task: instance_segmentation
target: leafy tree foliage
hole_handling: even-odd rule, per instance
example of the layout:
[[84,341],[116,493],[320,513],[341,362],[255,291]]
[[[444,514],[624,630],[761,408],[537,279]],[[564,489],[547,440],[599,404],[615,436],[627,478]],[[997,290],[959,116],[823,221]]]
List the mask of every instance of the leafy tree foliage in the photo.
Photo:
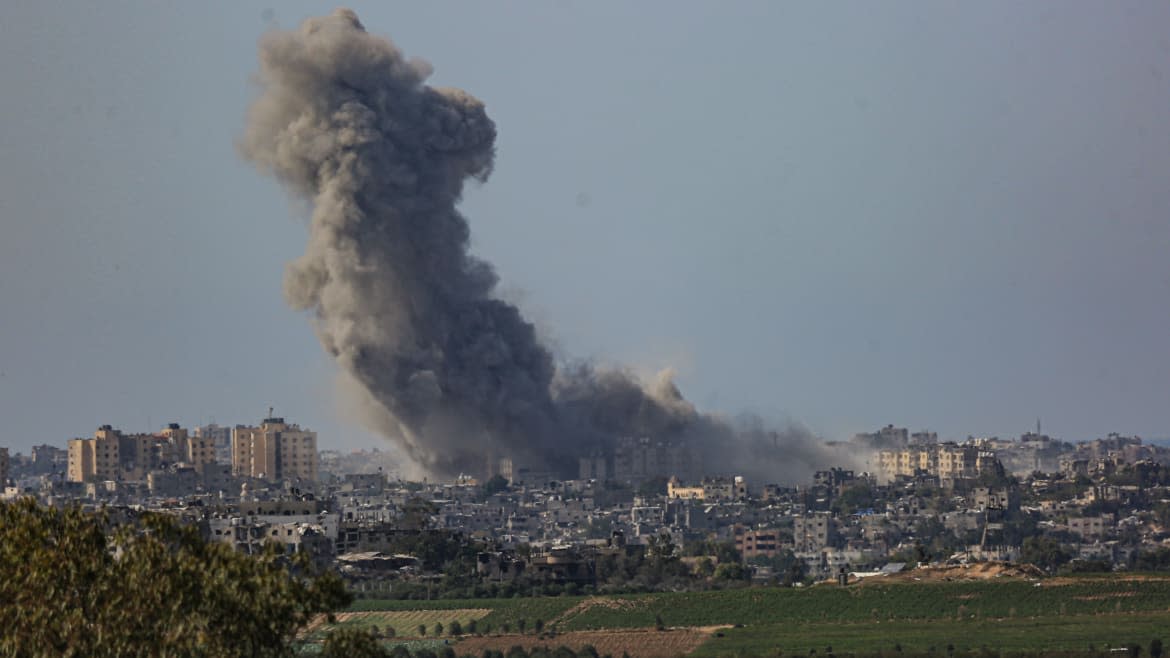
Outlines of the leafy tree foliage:
[[322,651],[319,655],[323,658],[389,658],[390,654],[380,644],[377,635],[372,632],[359,629],[342,627],[330,632],[323,644]]
[[1144,551],[1137,554],[1134,558],[1132,564],[1132,569],[1140,571],[1166,571],[1170,570],[1170,548],[1161,547],[1151,551]]
[[205,542],[195,528],[182,526],[169,516],[146,513],[133,524],[114,528],[106,515],[85,512],[77,508],[58,509],[41,507],[30,499],[0,506],[0,629],[0,655],[63,656],[226,656],[281,657],[294,655],[295,635],[317,614],[346,606],[350,599],[340,579],[332,575],[311,576],[309,560],[285,555],[276,544],[257,555],[240,554],[225,544]]
[[1054,538],[1042,535],[1025,539],[1022,546],[1020,561],[1031,563],[1047,571],[1052,572],[1071,560],[1073,555]]
[[746,566],[738,562],[730,562],[728,563],[722,563],[717,566],[714,573],[714,577],[718,580],[734,581],[739,580],[748,580],[750,577],[750,571]]

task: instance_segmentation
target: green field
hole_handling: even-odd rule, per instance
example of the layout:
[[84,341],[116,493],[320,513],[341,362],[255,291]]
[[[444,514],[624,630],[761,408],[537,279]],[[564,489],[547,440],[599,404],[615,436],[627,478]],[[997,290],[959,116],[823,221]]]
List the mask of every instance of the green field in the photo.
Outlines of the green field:
[[704,592],[585,597],[419,601],[358,601],[352,610],[452,610],[478,608],[492,610],[480,620],[499,632],[505,622],[513,633],[522,618],[531,631],[536,618],[560,631],[653,628],[659,620],[668,627],[722,627],[691,656],[807,654],[818,652],[872,653],[972,651],[1099,650],[1135,643],[1147,646],[1154,637],[1170,642],[1170,578],[1111,578],[1093,577],[1036,582],[1017,579],[978,581],[873,583],[843,587],[823,585],[805,589],[759,588]]
[[1078,579],[1067,584],[1043,584],[1020,580],[890,584],[873,584],[845,587],[826,585],[805,589],[766,588],[704,592],[638,595],[622,597],[620,605],[590,607],[565,621],[564,629],[627,628],[653,626],[659,615],[667,626],[702,626],[720,624],[764,624],[804,622],[864,622],[899,620],[1006,618],[1063,615],[1090,615],[1125,612],[1170,610],[1170,579],[1140,580]]
[[824,653],[830,647],[833,652],[856,653],[947,653],[951,647],[958,652],[976,652],[984,648],[998,651],[1072,650],[1076,651],[1101,650],[1136,643],[1146,647],[1153,638],[1170,639],[1170,613],[1165,612],[1107,615],[1083,615],[1029,619],[981,619],[960,621],[940,619],[911,621],[842,623],[838,622],[759,624],[721,631],[724,636],[712,638],[691,655],[696,657],[730,655],[775,656],[779,652],[786,654],[808,654],[813,650]]

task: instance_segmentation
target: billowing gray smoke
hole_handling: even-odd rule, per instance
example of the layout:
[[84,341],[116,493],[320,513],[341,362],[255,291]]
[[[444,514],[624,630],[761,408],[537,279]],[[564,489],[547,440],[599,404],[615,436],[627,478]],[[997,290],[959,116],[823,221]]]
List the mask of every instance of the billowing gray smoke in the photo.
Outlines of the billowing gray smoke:
[[801,472],[824,459],[819,443],[796,430],[779,435],[752,427],[737,427],[695,411],[667,378],[647,388],[626,373],[581,365],[559,368],[516,307],[493,296],[497,278],[490,265],[468,254],[469,226],[457,209],[465,179],[486,181],[492,169],[496,131],[481,102],[460,90],[427,87],[428,63],[406,57],[389,41],[366,32],[354,12],[339,9],[329,16],[307,20],[297,31],[268,33],[260,42],[260,94],[251,109],[240,149],[244,156],[312,205],[310,239],[304,255],[287,267],[284,292],[292,307],[313,310],[322,344],[378,405],[379,431],[400,444],[421,467],[434,473],[481,472],[490,457],[505,456],[565,473],[575,473],[578,457],[610,451],[618,437],[638,436],[689,444],[711,470],[751,464],[750,472],[775,479]]

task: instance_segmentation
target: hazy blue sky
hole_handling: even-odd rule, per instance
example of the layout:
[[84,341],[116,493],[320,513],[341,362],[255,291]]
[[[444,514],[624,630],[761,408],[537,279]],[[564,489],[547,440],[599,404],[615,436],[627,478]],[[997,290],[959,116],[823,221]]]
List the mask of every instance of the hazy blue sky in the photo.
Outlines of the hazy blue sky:
[[[1170,435],[1170,6],[1168,2],[932,2],[658,2],[354,3],[364,25],[435,65],[434,84],[461,87],[484,100],[499,129],[496,175],[464,199],[477,253],[496,263],[507,297],[518,300],[563,355],[624,362],[649,370],[675,365],[686,394],[706,409],[798,420],[830,439],[891,422],[950,436],[1019,434],[1042,417],[1046,431],[1072,440],[1113,432]],[[334,4],[8,2],[0,3],[0,444],[19,450],[89,434],[102,422],[141,432],[169,422],[256,422],[268,409],[320,431],[323,447],[367,445],[372,439],[340,414],[333,395],[334,370],[303,315],[285,308],[280,291],[284,263],[302,253],[306,229],[281,189],[238,160],[232,143],[242,128],[260,34],[331,10]]]

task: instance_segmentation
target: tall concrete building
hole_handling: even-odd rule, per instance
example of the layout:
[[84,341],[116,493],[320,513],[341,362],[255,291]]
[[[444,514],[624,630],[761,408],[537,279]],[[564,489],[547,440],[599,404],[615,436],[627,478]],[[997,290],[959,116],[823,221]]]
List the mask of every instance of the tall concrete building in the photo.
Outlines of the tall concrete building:
[[272,481],[301,479],[315,481],[318,473],[317,433],[303,429],[296,425],[285,423],[283,418],[270,417],[264,419],[260,427],[237,426],[232,432],[232,471],[235,476],[256,478]]
[[72,482],[87,482],[111,480],[145,480],[150,471],[179,463],[187,463],[200,470],[205,463],[214,462],[214,440],[188,436],[188,431],[173,422],[157,434],[126,434],[107,425],[100,426],[91,439],[72,439],[68,441],[67,479]]
[[195,471],[201,473],[205,464],[214,463],[216,459],[216,452],[215,439],[210,436],[193,435],[175,423],[171,423],[160,432],[160,436],[166,439],[167,443],[164,458],[159,461],[163,463],[176,463],[181,462],[194,467]]
[[882,477],[888,482],[899,476],[914,476],[921,473],[935,476],[948,481],[977,478],[982,473],[995,471],[998,463],[995,453],[973,444],[957,444],[950,442],[931,444],[894,450],[883,450],[879,452],[879,466]]
[[212,440],[215,450],[215,460],[229,465],[232,461],[232,427],[222,426],[213,423],[206,425],[195,427],[192,432],[193,436],[201,438],[208,438]]
[[121,431],[115,430],[109,425],[101,425],[91,439],[76,438],[68,441],[67,480],[73,482],[88,482],[120,479],[121,452],[124,436]]
[[676,476],[683,481],[694,480],[696,475],[695,460],[693,453],[687,444],[652,440],[650,437],[622,437],[618,441],[614,451],[612,476],[616,481],[639,483],[651,478]]
[[6,485],[9,475],[9,457],[8,448],[0,448],[0,488]]
[[62,472],[66,470],[68,462],[68,450],[51,445],[43,444],[31,448],[31,460],[32,474],[38,475]]
[[822,512],[820,513],[808,514],[794,518],[794,550],[799,553],[819,551],[829,546],[835,540],[835,528],[834,521],[829,513]]

